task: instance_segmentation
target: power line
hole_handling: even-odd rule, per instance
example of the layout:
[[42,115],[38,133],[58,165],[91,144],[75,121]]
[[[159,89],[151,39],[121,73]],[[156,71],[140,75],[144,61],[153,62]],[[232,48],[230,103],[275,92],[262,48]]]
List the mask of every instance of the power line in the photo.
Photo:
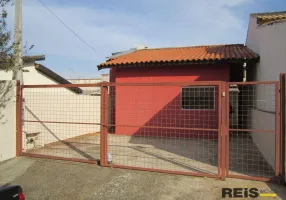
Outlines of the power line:
[[69,70],[73,72],[75,76],[79,79],[79,77],[77,73],[70,67],[68,67]]
[[51,14],[55,17],[69,30],[79,39],[86,45],[95,52],[97,53],[97,51],[82,38],[64,23],[54,12],[50,9],[40,0],[38,0]]

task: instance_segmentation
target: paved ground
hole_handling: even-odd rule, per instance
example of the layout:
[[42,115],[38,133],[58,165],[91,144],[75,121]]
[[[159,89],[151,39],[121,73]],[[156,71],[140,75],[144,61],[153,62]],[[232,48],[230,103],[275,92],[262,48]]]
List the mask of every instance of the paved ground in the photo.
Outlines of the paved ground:
[[[112,154],[112,164],[149,168],[177,171],[194,172],[198,172],[212,174],[216,174],[218,170],[218,141],[207,139],[191,139],[144,137],[132,137],[124,135],[120,135],[108,134],[108,151]],[[274,176],[273,170],[267,163],[253,142],[251,138],[244,136],[238,138],[232,137],[230,141],[230,173],[234,174],[254,176],[265,177],[270,177]],[[45,155],[94,160],[99,159],[100,147],[100,134],[93,134],[86,136],[73,138],[40,148],[30,150],[27,152]]]
[[221,199],[221,187],[243,187],[243,186],[262,188],[270,188],[276,192],[281,199],[286,199],[286,191],[285,187],[266,183],[234,179],[228,179],[225,181],[203,178],[147,172],[128,170],[107,168],[103,168],[94,164],[89,164],[50,160],[21,157],[20,158],[0,163],[0,185],[15,184],[19,184],[23,187],[27,200],[50,199],[54,200],[61,199],[111,199],[122,200],[129,199],[144,200],[148,199],[152,200],[195,199]]

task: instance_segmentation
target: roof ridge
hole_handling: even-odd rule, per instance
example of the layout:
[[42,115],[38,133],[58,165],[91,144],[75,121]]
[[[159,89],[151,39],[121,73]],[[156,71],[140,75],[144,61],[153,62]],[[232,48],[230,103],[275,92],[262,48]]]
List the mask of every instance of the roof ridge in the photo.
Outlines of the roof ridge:
[[139,51],[150,50],[154,50],[169,49],[176,49],[191,48],[209,47],[224,46],[244,46],[244,44],[240,43],[242,44],[237,43],[239,44],[219,44],[207,45],[203,45],[189,46],[173,47],[165,47],[151,48],[143,49],[134,51],[134,52]]
[[134,50],[136,51],[132,51],[126,54],[119,55],[115,57],[111,58],[110,58],[106,61],[110,61],[118,59],[124,56],[129,55],[138,51],[140,50]]
[[286,22],[286,17],[285,19],[281,19],[273,21],[268,22],[261,25],[259,26],[263,27],[275,24],[282,23]]
[[265,15],[280,14],[286,14],[286,10],[282,11],[278,11],[272,12],[266,12],[254,13],[250,13],[250,16]]

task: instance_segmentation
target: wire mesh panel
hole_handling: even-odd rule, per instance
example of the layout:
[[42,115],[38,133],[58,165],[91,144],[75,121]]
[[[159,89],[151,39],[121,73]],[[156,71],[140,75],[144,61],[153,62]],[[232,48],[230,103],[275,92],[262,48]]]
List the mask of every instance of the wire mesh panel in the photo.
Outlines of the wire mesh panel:
[[155,84],[123,85],[118,84],[109,87],[109,101],[107,116],[108,123],[107,152],[107,157],[108,165],[121,167],[141,169],[157,171],[214,176],[218,176],[219,158],[219,123],[220,107],[219,84],[210,85],[206,83],[199,83],[163,85]]
[[100,127],[100,88],[96,85],[81,84],[81,85],[70,84],[64,86],[60,85],[38,86],[24,86],[22,93],[22,98],[23,102],[22,107],[23,111],[22,134],[22,150],[24,154],[37,156],[50,157],[55,157],[87,161],[94,161],[99,159]]
[[276,175],[277,175],[277,161],[279,133],[279,113],[277,100],[278,96],[279,88],[276,82],[258,83],[229,83],[228,115],[229,125],[228,146],[227,153],[229,176],[244,177],[249,177],[265,179],[270,179]]

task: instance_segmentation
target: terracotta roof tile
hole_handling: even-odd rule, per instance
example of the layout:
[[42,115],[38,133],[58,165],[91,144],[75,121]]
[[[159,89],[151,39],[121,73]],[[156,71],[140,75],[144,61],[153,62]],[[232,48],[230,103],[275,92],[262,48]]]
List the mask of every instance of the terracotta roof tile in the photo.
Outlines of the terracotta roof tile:
[[280,21],[285,20],[286,20],[286,11],[282,11],[280,12],[276,12],[260,13],[254,13],[250,15],[257,18],[257,24],[261,25]]
[[125,65],[140,64],[163,63],[171,63],[184,62],[189,63],[208,62],[212,61],[233,60],[259,60],[259,55],[258,55],[242,44],[232,44],[230,45],[219,45],[197,46],[183,47],[167,48],[147,49],[139,50],[107,60],[107,61],[98,65],[99,69]]

